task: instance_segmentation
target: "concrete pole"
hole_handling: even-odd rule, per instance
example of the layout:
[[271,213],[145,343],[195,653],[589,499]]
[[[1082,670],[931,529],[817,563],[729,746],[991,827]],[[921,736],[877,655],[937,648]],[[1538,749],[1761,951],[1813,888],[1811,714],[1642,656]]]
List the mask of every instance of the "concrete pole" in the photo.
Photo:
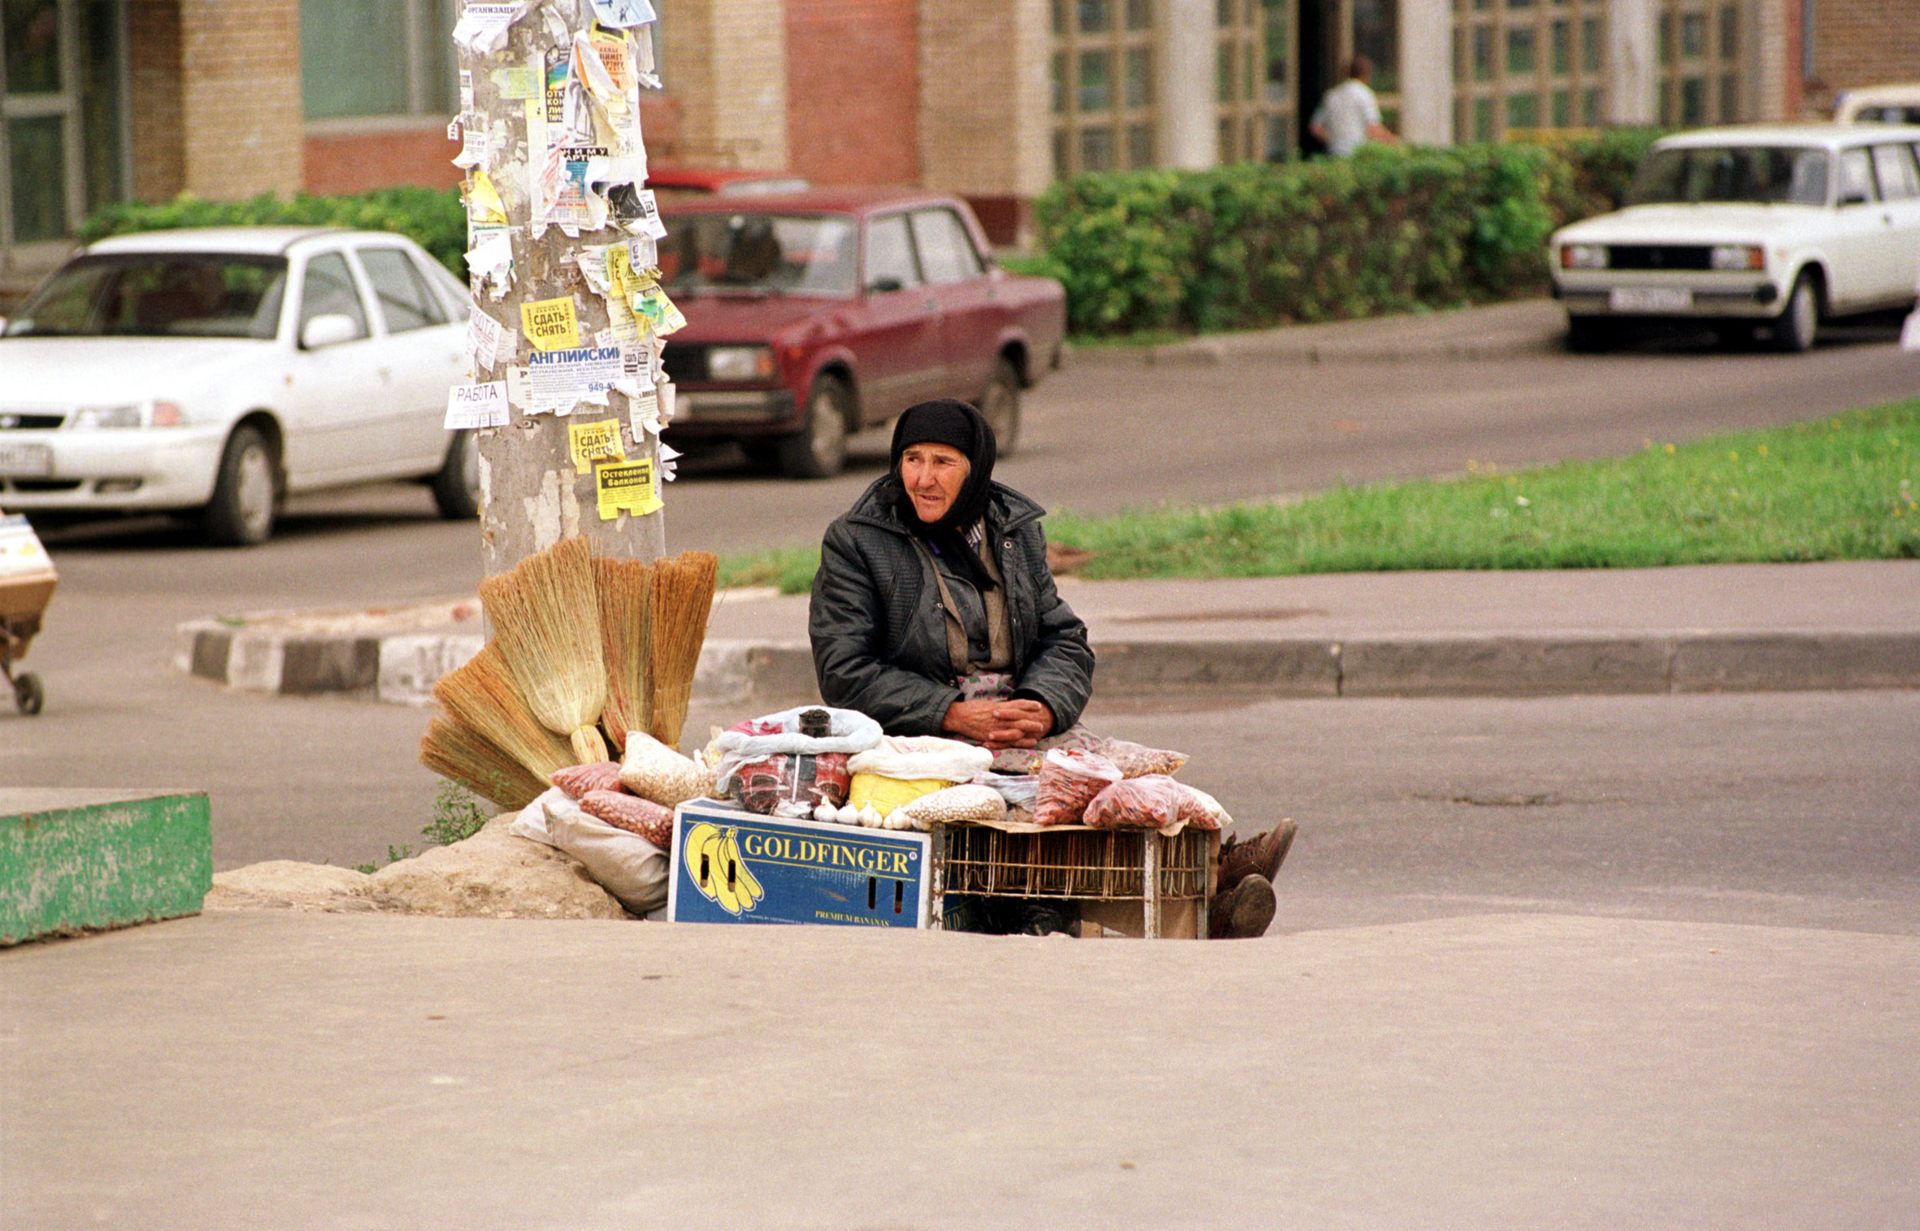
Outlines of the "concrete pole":
[[[616,45],[620,27],[594,29],[595,9],[652,18],[644,0],[523,0],[499,4],[468,3],[455,37],[460,50],[463,148],[474,313],[500,332],[492,355],[478,342],[473,378],[497,409],[502,382],[510,400],[505,425],[478,428],[483,572],[493,575],[573,534],[586,534],[596,555],[647,560],[665,551],[664,520],[657,501],[632,501],[633,483],[651,466],[652,493],[660,490],[658,436],[647,429],[653,329],[631,310],[631,295],[606,288],[607,248],[637,241],[622,261],[651,250],[633,215],[644,177],[635,88],[608,108],[606,82],[619,74],[618,51],[600,51],[585,70],[575,50],[576,35],[592,35],[596,50]],[[569,156],[578,214],[567,229],[555,222],[554,197],[567,195]],[[627,362],[622,386],[605,390],[607,356],[616,346]],[[650,45],[628,51],[628,73],[651,71]],[[651,38],[644,24],[624,31],[632,44]],[[599,114],[588,89],[583,76],[600,88]],[[608,497],[625,494],[627,507],[610,507]],[[630,128],[622,127],[628,99],[633,109]]]

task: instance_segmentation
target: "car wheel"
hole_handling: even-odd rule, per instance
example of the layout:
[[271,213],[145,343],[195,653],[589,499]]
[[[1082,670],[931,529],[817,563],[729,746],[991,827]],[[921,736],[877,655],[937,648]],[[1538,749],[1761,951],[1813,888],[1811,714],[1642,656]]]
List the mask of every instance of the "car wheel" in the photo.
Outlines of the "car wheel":
[[851,396],[843,380],[831,375],[821,375],[809,390],[807,415],[800,431],[781,439],[778,448],[779,466],[783,473],[795,478],[825,478],[838,474],[845,464]]
[[482,496],[479,469],[479,455],[476,433],[470,429],[461,429],[453,433],[443,465],[432,479],[432,490],[435,503],[442,518],[450,520],[472,519],[480,514]]
[[1579,353],[1593,353],[1608,349],[1618,340],[1618,329],[1614,321],[1592,316],[1569,316],[1566,343],[1569,350]]
[[271,536],[277,512],[278,488],[275,462],[271,449],[258,429],[242,425],[229,437],[222,456],[212,500],[206,509],[202,520],[207,537],[217,545],[248,546],[264,542]]
[[1818,324],[1819,299],[1814,280],[1803,271],[1796,279],[1782,312],[1774,321],[1771,328],[1771,339],[1775,349],[1788,352],[1804,352],[1812,347]]
[[996,435],[997,457],[1005,458],[1013,453],[1017,444],[1020,422],[1020,383],[1017,371],[1008,359],[1002,357],[997,360],[993,374],[981,399],[979,410]]

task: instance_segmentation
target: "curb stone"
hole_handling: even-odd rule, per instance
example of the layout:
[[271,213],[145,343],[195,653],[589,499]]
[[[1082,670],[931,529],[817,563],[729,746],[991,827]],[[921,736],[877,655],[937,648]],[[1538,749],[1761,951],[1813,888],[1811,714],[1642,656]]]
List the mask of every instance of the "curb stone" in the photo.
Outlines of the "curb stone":
[[[1834,632],[1490,635],[1472,636],[1096,641],[1100,696],[1119,701],[1175,695],[1270,698],[1622,695],[1727,691],[1798,691],[1920,687],[1920,633]],[[178,664],[189,673],[238,689],[292,695],[343,692],[394,704],[431,705],[433,682],[477,654],[485,639],[473,633],[415,633],[335,638],[283,635],[200,621],[181,626]],[[707,641],[694,680],[696,695],[725,704],[789,700],[816,695],[811,650],[805,642]]]

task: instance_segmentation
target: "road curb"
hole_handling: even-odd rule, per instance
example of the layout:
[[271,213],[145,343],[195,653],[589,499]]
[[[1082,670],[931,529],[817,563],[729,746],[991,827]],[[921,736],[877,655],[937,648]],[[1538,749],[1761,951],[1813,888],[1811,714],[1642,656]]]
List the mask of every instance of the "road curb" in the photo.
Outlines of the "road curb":
[[1141,348],[1105,348],[1076,351],[1076,366],[1212,367],[1241,362],[1259,362],[1313,366],[1346,363],[1390,364],[1429,361],[1469,362],[1511,358],[1548,352],[1553,344],[1552,334],[1532,334],[1475,342],[1371,346],[1344,344],[1250,343],[1238,345],[1210,339]]
[[1520,300],[1447,311],[1402,314],[1203,336],[1150,346],[1078,346],[1072,352],[1073,365],[1203,367],[1248,361],[1286,364],[1389,363],[1429,361],[1473,362],[1539,354],[1556,348],[1564,331],[1564,317],[1551,300]]
[[[1234,640],[1096,640],[1099,697],[1126,702],[1178,696],[1252,699],[1679,694],[1703,692],[1840,690],[1920,687],[1920,632],[1679,632],[1644,634],[1509,634]],[[430,705],[434,681],[478,653],[484,638],[472,633],[421,633],[333,638],[283,635],[202,621],[181,626],[178,664],[189,673],[237,689],[293,696],[338,692],[394,704]],[[806,642],[707,641],[693,682],[696,696],[729,704],[789,701],[817,696],[811,651]]]

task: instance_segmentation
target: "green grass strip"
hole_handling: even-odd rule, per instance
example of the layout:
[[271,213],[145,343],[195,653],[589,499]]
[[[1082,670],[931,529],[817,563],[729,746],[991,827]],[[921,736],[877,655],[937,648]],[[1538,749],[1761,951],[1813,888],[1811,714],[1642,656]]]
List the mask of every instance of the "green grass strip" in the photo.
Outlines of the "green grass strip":
[[[1164,508],[1093,519],[1057,512],[1046,521],[1050,541],[1094,553],[1076,574],[1101,579],[1245,577],[1356,571],[1642,567],[1711,563],[1920,558],[1920,399],[1780,428],[1731,434],[1683,445],[1652,442],[1635,456],[1507,473],[1477,465],[1465,479],[1340,487],[1291,504],[1244,504],[1215,509]],[[723,560],[722,584],[778,585],[785,593],[805,592],[818,561],[817,547]]]

